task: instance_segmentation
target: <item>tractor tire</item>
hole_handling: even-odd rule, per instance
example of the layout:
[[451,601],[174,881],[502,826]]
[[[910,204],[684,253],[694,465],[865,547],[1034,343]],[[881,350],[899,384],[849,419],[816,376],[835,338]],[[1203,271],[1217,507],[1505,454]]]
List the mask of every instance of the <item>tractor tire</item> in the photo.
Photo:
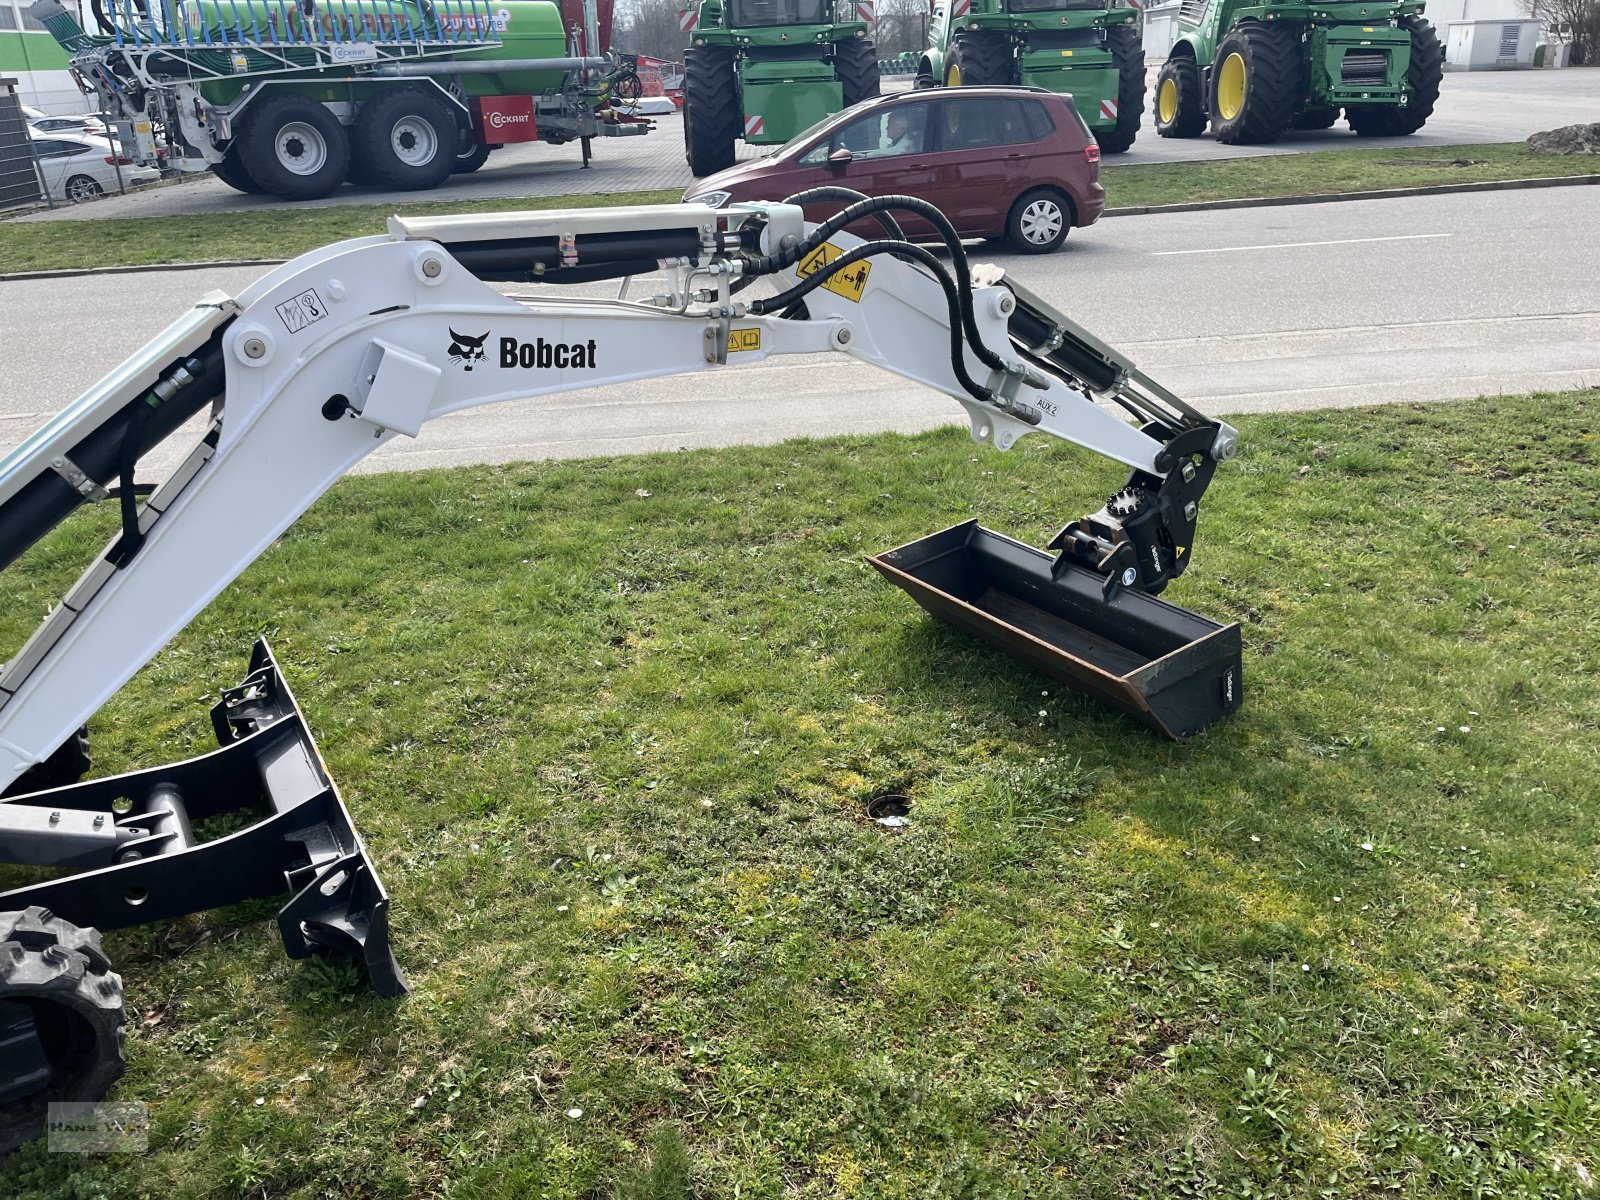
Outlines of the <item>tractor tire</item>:
[[1127,151],[1135,141],[1141,120],[1145,91],[1145,56],[1140,35],[1130,26],[1120,25],[1106,29],[1106,46],[1118,71],[1117,120],[1112,128],[1094,133],[1103,153],[1122,153]]
[[854,38],[837,44],[834,48],[834,68],[842,87],[844,107],[849,107],[863,100],[880,95],[880,80],[874,43],[864,38]]
[[1292,123],[1292,128],[1296,130],[1311,131],[1331,128],[1339,119],[1340,109],[1336,107],[1318,107],[1305,109]]
[[1203,134],[1207,121],[1207,115],[1200,72],[1196,60],[1187,56],[1168,58],[1158,75],[1153,110],[1155,128],[1158,136],[1172,138],[1193,138]]
[[1424,18],[1408,17],[1400,21],[1401,27],[1409,30],[1411,41],[1411,59],[1406,75],[1410,90],[1409,103],[1405,105],[1347,106],[1345,112],[1351,129],[1358,137],[1407,136],[1420,130],[1432,113],[1438,98],[1442,81],[1444,54],[1434,29]]
[[381,187],[399,191],[430,190],[442,184],[453,172],[459,133],[454,114],[441,98],[420,88],[387,89],[363,106],[351,132],[351,151],[364,180]]
[[962,33],[952,40],[944,68],[944,87],[1016,84],[1018,77],[1018,68],[1012,44],[1003,34],[987,31]]
[[914,77],[913,86],[913,91],[929,90],[938,86],[938,81],[932,76],[931,71],[921,71]]
[[1302,52],[1297,27],[1287,23],[1240,21],[1220,43],[1212,69],[1209,108],[1216,139],[1225,144],[1260,144],[1274,142],[1290,125],[1301,92]]
[[209,165],[211,173],[228,186],[242,193],[249,194],[259,194],[262,190],[244,167],[240,151],[236,147],[228,153],[221,162]]
[[684,51],[684,131],[688,164],[694,177],[704,177],[729,168],[735,163],[735,143],[740,134],[741,107],[732,53],[723,47],[690,47]]
[[46,908],[37,907],[0,913],[0,1095],[0,1155],[14,1150],[44,1133],[49,1105],[54,1102],[91,1102],[99,1100],[124,1070],[124,1004],[121,978],[111,970],[97,931],[56,918]]
[[296,93],[277,92],[257,101],[240,138],[244,168],[263,191],[290,201],[320,199],[332,194],[345,180],[350,164],[350,143],[342,125],[324,105]]
[[0,797],[8,797],[67,786],[76,782],[86,774],[92,765],[86,727],[80,729],[45,760],[31,768],[0,793]]
[[1007,240],[1016,251],[1026,254],[1044,254],[1058,249],[1065,241],[1074,221],[1071,200],[1052,188],[1038,188],[1022,194],[1012,207],[1007,218]]
[[459,136],[457,152],[452,165],[452,173],[461,175],[474,173],[484,165],[493,149],[489,144],[468,140],[473,135],[464,133]]

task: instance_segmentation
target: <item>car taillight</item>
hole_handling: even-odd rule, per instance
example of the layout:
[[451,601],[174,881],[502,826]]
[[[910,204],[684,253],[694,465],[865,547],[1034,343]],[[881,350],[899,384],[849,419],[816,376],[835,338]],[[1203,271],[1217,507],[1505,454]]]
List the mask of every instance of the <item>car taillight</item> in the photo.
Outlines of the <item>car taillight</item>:
[[103,159],[107,165],[120,166],[129,166],[133,165],[131,158],[120,156],[107,156]]
[[1092,141],[1085,146],[1083,151],[1086,161],[1090,163],[1096,163],[1100,161],[1101,155],[1100,149],[1097,143]]

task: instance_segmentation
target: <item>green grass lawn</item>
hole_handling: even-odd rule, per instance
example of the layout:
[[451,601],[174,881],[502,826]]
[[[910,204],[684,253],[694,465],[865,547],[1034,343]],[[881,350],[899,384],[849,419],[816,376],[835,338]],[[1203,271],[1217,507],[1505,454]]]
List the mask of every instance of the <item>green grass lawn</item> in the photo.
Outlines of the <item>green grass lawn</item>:
[[[84,1160],[31,1146],[0,1166],[0,1193],[45,1197],[1018,1197],[1581,1197],[1600,1173],[1600,703],[1600,391],[1243,419],[1244,452],[1212,485],[1194,566],[1168,598],[1245,627],[1246,708],[1188,745],[1170,744],[928,619],[861,558],[969,517],[1038,545],[1122,481],[1114,466],[1036,437],[1006,455],[977,448],[961,431],[360,478],[341,483],[92,722],[100,771],[128,770],[204,749],[213,689],[237,681],[253,637],[271,638],[392,895],[395,944],[416,991],[400,1003],[373,998],[347,968],[287,961],[264,903],[106,939],[129,990],[129,1071],[112,1098],[150,1103],[149,1153]],[[0,651],[10,652],[72,578],[114,514],[98,512],[53,534],[0,580]],[[912,825],[892,832],[863,819],[865,801],[888,789],[913,797]]]
[[[294,208],[197,215],[180,218],[120,218],[78,221],[0,222],[0,273],[23,271],[231,259],[286,258],[340,239],[384,232],[386,218],[395,212],[412,215],[674,202],[682,195],[678,190],[528,199],[450,201],[447,188],[438,199],[400,204]],[[1108,159],[1102,174],[1111,207],[1133,207],[1207,200],[1311,194],[1432,184],[1585,174],[1592,166],[1574,156],[1533,153],[1522,142],[1502,145],[1349,150],[1175,164],[1120,166]]]

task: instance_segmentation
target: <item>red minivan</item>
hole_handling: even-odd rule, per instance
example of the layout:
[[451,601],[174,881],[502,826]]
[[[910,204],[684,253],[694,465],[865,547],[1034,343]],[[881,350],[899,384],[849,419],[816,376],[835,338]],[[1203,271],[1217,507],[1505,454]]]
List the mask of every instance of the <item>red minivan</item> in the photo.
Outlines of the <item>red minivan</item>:
[[[927,200],[942,210],[963,237],[1004,237],[1023,253],[1045,253],[1060,247],[1072,226],[1085,227],[1097,221],[1104,208],[1104,191],[1099,179],[1099,147],[1068,96],[1028,87],[966,86],[877,97],[830,116],[767,157],[738,165],[696,182],[682,199],[714,204],[781,199],[814,187],[837,184],[869,195],[903,194]],[[932,237],[932,227],[912,214],[892,213],[912,239]],[[838,210],[837,203],[806,208],[808,219],[820,220]],[[871,221],[851,230],[866,237],[883,236]]]

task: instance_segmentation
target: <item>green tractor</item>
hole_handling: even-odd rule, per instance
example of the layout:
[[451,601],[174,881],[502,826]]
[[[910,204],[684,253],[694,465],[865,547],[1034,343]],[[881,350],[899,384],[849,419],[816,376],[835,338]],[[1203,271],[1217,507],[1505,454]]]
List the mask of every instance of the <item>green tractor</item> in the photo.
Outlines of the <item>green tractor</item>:
[[1370,0],[1341,0],[1318,4],[1259,2],[1248,0],[1184,0],[1179,13],[1179,36],[1159,75],[1153,108],[1157,133],[1164,137],[1200,136],[1209,118],[1218,141],[1231,144],[1271,143],[1287,130],[1330,129],[1342,113],[1357,136],[1407,136],[1424,126],[1438,98],[1443,72],[1443,50],[1432,26],[1422,18],[1423,0],[1375,3]]
[[[691,46],[684,52],[684,129],[688,164],[697,178],[734,165],[736,141],[778,146],[830,114],[879,94],[879,68],[866,21],[853,18],[871,14],[871,0],[702,0],[682,15],[685,28],[693,30]],[[836,5],[847,6],[849,20],[836,20]]]
[[934,0],[928,47],[919,67],[917,87],[1007,84],[1023,84],[1073,96],[1076,107],[1105,153],[1119,153],[1131,148],[1139,128],[1145,93],[1145,61],[1140,30],[1140,11],[1123,0]]

